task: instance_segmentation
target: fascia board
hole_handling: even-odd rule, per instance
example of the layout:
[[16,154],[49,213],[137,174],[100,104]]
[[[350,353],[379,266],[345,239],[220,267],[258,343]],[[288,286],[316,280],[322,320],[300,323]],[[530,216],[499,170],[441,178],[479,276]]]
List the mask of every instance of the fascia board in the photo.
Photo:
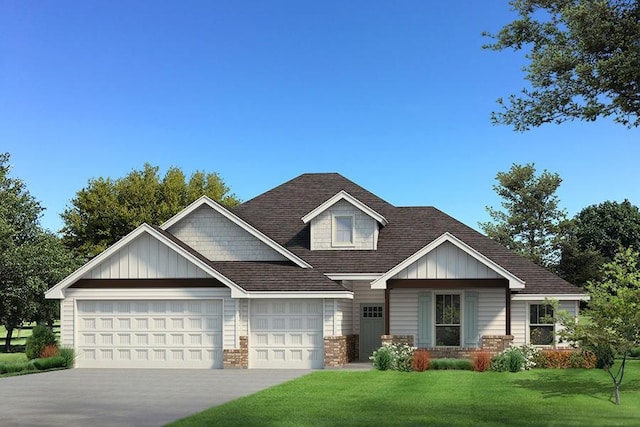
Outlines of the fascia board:
[[336,203],[342,200],[346,201],[365,213],[384,226],[386,226],[388,222],[385,217],[380,214],[345,191],[342,190],[323,203],[301,218],[304,224],[309,222],[320,214],[328,209]]
[[587,294],[525,294],[521,295],[512,295],[511,300],[514,301],[538,301],[547,299],[551,300],[566,301],[575,301],[579,300],[584,301],[589,301],[591,297]]
[[316,299],[320,298],[327,299],[325,298],[338,299],[348,299],[352,300],[354,296],[353,293],[348,291],[344,292],[337,291],[333,292],[308,292],[300,291],[282,292],[274,291],[270,292],[267,291],[263,292],[247,292],[245,298],[254,299],[287,299],[310,298]]
[[166,222],[160,226],[161,229],[166,230],[177,223],[181,220],[200,207],[204,205],[208,206],[274,250],[300,267],[305,268],[312,268],[312,266],[302,259],[285,248],[263,233],[240,218],[218,203],[206,196],[202,196]]
[[508,280],[510,289],[524,289],[525,282],[482,254],[448,232],[445,233],[397,265],[377,279],[371,282],[371,289],[386,289],[386,281],[436,248],[446,241],[451,243],[484,265],[500,274]]

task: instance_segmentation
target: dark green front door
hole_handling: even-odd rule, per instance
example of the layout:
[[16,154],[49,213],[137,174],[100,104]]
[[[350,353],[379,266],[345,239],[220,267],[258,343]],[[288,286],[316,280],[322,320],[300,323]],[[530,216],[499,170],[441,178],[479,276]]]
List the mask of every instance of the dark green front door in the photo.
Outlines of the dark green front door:
[[384,333],[385,322],[384,319],[384,304],[376,303],[362,303],[360,307],[360,322],[359,355],[359,360],[364,361],[368,361],[373,352],[381,346],[381,337]]

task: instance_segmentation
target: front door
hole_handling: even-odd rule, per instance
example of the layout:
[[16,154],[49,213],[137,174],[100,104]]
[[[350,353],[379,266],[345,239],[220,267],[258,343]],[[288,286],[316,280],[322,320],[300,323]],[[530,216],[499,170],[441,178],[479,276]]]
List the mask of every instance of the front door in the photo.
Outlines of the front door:
[[359,361],[368,361],[373,352],[381,346],[381,337],[384,333],[385,324],[384,317],[384,304],[376,303],[363,303],[360,307]]

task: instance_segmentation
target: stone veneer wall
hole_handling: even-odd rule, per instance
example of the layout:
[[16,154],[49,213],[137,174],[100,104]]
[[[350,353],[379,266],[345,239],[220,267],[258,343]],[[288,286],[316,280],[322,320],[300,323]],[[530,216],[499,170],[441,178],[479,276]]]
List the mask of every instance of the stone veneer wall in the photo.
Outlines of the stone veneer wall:
[[510,335],[489,335],[485,336],[482,336],[482,350],[489,352],[492,356],[499,353],[510,346],[514,339],[514,336]]
[[341,367],[348,363],[348,344],[347,346],[348,336],[326,336],[324,339],[324,368],[334,368]]
[[414,346],[414,339],[413,335],[381,335],[381,341],[382,345],[399,344],[405,344],[409,346]]
[[230,368],[237,368],[244,369],[248,368],[248,336],[239,336],[240,345],[240,349],[223,349],[223,366],[225,369]]

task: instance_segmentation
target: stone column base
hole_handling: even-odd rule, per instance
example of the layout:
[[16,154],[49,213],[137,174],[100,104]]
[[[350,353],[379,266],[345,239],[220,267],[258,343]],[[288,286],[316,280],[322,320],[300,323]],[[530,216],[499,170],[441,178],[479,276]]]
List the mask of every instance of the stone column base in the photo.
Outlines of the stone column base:
[[224,369],[234,368],[239,369],[248,369],[248,337],[246,336],[239,337],[240,344],[240,348],[236,349],[223,349],[223,365]]

